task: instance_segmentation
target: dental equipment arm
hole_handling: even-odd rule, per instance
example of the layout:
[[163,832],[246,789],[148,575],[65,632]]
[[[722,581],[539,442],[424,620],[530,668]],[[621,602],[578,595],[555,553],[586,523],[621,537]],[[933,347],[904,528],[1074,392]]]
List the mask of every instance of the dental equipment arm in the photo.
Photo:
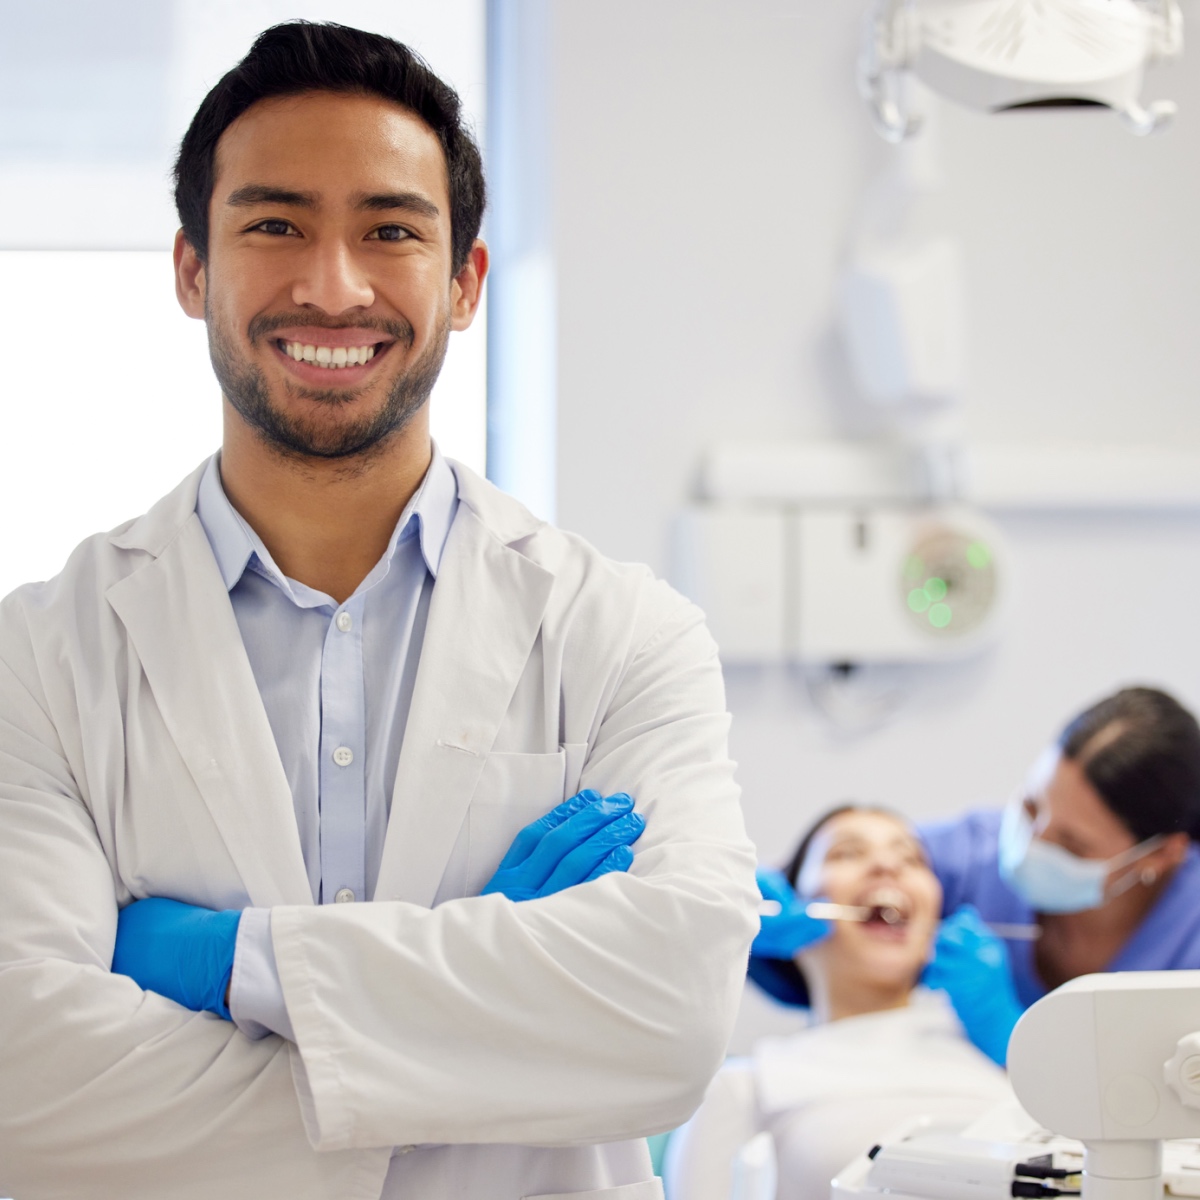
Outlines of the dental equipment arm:
[[1177,110],[1171,101],[1142,102],[1141,95],[1146,67],[1183,53],[1183,19],[1177,0],[1044,0],[1034,5],[1027,0],[875,0],[868,16],[858,70],[859,88],[878,133],[892,143],[917,134],[923,121],[914,108],[912,81],[917,80],[934,92],[976,111],[999,112],[1014,108],[1102,105],[1118,113],[1131,131],[1142,136],[1164,127]]
[[1034,1004],[1017,1023],[1009,1045],[1008,1068],[1017,1097],[1031,1116],[1047,1129],[1085,1143],[1083,1200],[1162,1200],[1162,1140],[1200,1137],[1200,971],[1100,973],[1074,979]]

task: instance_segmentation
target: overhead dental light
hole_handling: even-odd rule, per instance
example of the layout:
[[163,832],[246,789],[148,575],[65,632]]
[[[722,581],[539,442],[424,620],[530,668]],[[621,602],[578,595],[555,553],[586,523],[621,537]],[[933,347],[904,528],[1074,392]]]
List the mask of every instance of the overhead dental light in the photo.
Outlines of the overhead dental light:
[[1136,134],[1147,134],[1163,126],[1176,112],[1171,101],[1141,102],[1144,69],[1152,63],[1176,56],[1183,50],[1182,16],[1176,0],[877,0],[868,19],[859,68],[859,85],[880,134],[895,143],[917,132],[922,122],[913,105],[911,82],[915,79],[946,98],[982,112],[997,112],[1019,108],[1097,105],[1114,109]]

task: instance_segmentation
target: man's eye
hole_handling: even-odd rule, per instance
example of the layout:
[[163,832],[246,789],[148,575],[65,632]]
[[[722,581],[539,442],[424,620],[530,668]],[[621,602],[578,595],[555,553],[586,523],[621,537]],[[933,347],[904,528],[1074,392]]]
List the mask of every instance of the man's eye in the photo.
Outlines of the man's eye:
[[397,225],[385,225],[373,231],[369,236],[384,241],[398,242],[406,239],[411,236],[407,230]]
[[286,236],[292,229],[290,222],[280,219],[268,219],[256,225],[254,229],[268,234],[274,236]]

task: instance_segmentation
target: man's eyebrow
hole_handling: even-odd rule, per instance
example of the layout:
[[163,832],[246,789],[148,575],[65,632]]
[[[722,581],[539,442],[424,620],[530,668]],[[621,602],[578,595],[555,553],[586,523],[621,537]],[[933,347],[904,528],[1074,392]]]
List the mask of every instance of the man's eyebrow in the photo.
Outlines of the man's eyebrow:
[[422,194],[410,192],[389,192],[387,193],[361,193],[352,198],[353,205],[360,210],[369,211],[379,211],[402,210],[433,219],[441,215],[438,207]]
[[269,185],[255,184],[247,184],[233,191],[227,199],[226,203],[231,206],[243,207],[264,204],[276,204],[311,209],[319,207],[315,193],[298,191]]

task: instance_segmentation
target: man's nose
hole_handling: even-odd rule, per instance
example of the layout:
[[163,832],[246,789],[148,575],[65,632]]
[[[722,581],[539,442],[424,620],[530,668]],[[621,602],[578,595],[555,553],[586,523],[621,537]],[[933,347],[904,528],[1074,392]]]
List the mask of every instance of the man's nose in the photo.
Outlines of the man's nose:
[[350,248],[339,240],[330,240],[322,244],[315,244],[304,257],[302,271],[292,286],[292,301],[299,306],[313,306],[330,315],[337,315],[353,308],[368,308],[374,301],[374,290],[369,279]]

